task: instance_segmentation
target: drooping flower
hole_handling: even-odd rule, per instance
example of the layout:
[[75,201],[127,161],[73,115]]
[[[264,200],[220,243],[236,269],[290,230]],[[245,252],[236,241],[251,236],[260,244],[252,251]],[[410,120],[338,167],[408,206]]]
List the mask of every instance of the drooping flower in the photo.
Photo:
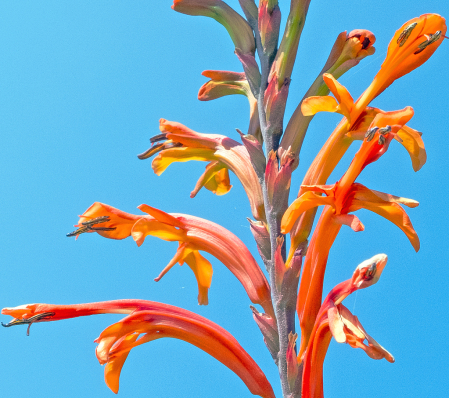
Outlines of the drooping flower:
[[241,182],[249,199],[253,216],[256,220],[265,221],[265,214],[262,190],[256,174],[252,166],[249,154],[245,146],[226,136],[214,134],[202,134],[194,131],[179,123],[160,119],[160,129],[162,133],[152,138],[151,142],[155,145],[138,157],[142,159],[146,159],[158,153],[152,163],[152,168],[157,175],[161,175],[172,162],[184,162],[192,160],[205,161],[209,162],[205,172],[200,178],[191,194],[193,198],[203,186],[215,193],[221,195],[227,193],[230,189],[228,170],[232,170]]
[[[148,214],[139,216],[126,213],[105,204],[96,202],[81,215],[78,225],[85,221],[100,217],[109,216],[111,220],[104,223],[105,227],[116,228],[111,231],[98,231],[99,234],[105,237],[115,239],[123,239],[131,235],[139,247],[144,241],[147,236],[154,236],[167,241],[179,241],[179,247],[174,257],[167,266],[155,280],[159,280],[177,263],[183,264],[185,262],[191,267],[197,278],[199,289],[199,304],[207,304],[207,291],[211,283],[212,271],[210,263],[202,257],[199,251],[204,251],[213,255],[227,267],[237,278],[242,284],[252,302],[261,305],[267,313],[274,318],[269,285],[259,266],[242,241],[229,231],[219,225],[207,220],[189,215],[173,213],[169,214],[147,205],[141,205],[137,208]],[[132,219],[133,225],[129,224]]]
[[131,349],[144,343],[165,337],[176,338],[187,342],[203,350],[226,366],[239,376],[253,394],[266,398],[275,398],[272,388],[262,371],[255,362],[231,334],[221,327],[205,318],[186,310],[166,304],[142,300],[119,300],[113,301],[73,305],[30,304],[12,308],[4,308],[1,313],[15,317],[7,326],[45,322],[95,314],[112,313],[130,314],[122,320],[106,328],[95,341],[99,344],[96,349],[96,354],[100,364],[105,365],[105,381],[109,388],[116,394],[119,389],[119,380],[122,367]]
[[348,295],[357,290],[371,286],[378,281],[387,261],[387,255],[379,254],[361,263],[356,269],[352,278],[341,283],[331,290],[321,306],[307,346],[300,351],[297,359],[303,364],[302,393],[304,398],[323,398],[323,364],[332,335],[338,343],[348,343],[351,347],[363,349],[372,359],[386,359],[390,362],[394,362],[394,358],[366,332],[356,317],[341,303]]

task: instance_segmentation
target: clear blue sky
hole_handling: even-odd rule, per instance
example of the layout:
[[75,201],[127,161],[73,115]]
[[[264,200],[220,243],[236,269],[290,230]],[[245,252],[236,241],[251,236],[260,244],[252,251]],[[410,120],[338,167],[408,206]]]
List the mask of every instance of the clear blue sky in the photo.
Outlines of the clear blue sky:
[[[1,285],[0,308],[35,302],[67,304],[126,298],[147,299],[177,305],[206,316],[230,331],[263,369],[278,395],[280,390],[276,368],[251,317],[248,298],[237,281],[225,267],[213,260],[214,274],[208,307],[196,305],[196,283],[190,269],[177,266],[158,283],[152,280],[175,254],[176,244],[149,238],[139,249],[131,239],[117,242],[90,233],[77,240],[65,238],[80,214],[97,200],[136,214],[142,202],[167,211],[193,214],[221,224],[239,236],[258,256],[245,218],[251,214],[244,192],[234,175],[232,192],[222,198],[202,190],[194,200],[188,197],[205,164],[174,164],[160,178],[152,173],[150,161],[139,161],[136,156],[149,147],[149,138],[158,133],[158,119],[176,120],[200,132],[219,133],[238,139],[234,128],[247,129],[247,102],[242,96],[203,103],[196,99],[199,87],[207,80],[200,75],[205,68],[242,71],[225,30],[212,20],[178,14],[170,9],[171,1],[27,1],[0,3],[0,178],[2,211],[0,215]],[[421,250],[417,255],[398,228],[367,211],[358,213],[367,230],[358,234],[344,228],[331,251],[324,292],[351,276],[357,264],[377,253],[387,253],[390,260],[378,284],[348,299],[345,303],[357,315],[368,332],[395,356],[396,364],[371,360],[361,351],[332,341],[325,364],[325,397],[449,397],[447,354],[448,242],[446,200],[449,194],[447,127],[449,103],[447,72],[449,44],[446,40],[428,62],[390,87],[373,105],[389,111],[411,105],[416,113],[409,125],[423,132],[429,162],[416,174],[404,149],[394,141],[385,157],[364,171],[358,181],[370,188],[419,200],[420,207],[407,211],[421,239]],[[93,341],[103,329],[121,317],[103,315],[34,325],[28,338],[24,327],[0,330],[2,392],[17,397],[113,397],[103,381],[103,369],[95,359]],[[441,0],[356,2],[312,0],[293,75],[287,111],[289,116],[323,64],[339,31],[365,28],[375,32],[377,52],[341,79],[356,98],[368,85],[384,59],[389,39],[405,21],[430,11],[449,17],[449,2]],[[189,344],[165,338],[131,351],[122,373],[119,397],[251,397],[244,384],[224,366]],[[319,114],[311,125],[292,185],[294,198],[305,170],[339,119],[339,115]],[[335,183],[350,162],[350,153],[329,180]],[[285,22],[288,1],[281,2]],[[238,10],[238,0],[228,2]]]

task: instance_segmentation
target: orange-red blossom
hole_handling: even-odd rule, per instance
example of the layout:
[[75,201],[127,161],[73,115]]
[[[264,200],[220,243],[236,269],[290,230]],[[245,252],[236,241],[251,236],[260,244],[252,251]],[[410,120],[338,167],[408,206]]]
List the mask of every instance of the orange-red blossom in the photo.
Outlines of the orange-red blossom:
[[207,293],[211,283],[212,273],[212,268],[210,264],[199,252],[204,251],[213,255],[231,271],[243,285],[251,301],[262,306],[267,314],[274,317],[269,285],[259,266],[242,241],[229,231],[221,226],[205,219],[188,215],[175,213],[169,214],[147,205],[141,205],[137,207],[148,215],[135,215],[127,213],[108,205],[96,202],[80,216],[79,224],[99,217],[108,216],[110,221],[102,223],[102,227],[115,228],[111,231],[95,231],[102,236],[113,239],[122,239],[132,236],[139,247],[147,236],[154,236],[167,241],[179,241],[179,247],[174,257],[166,267],[156,279],[157,281],[177,263],[181,264],[186,263],[193,271],[197,279],[199,289],[198,304],[208,304]]
[[[373,81],[356,102],[346,89],[329,74],[322,75],[324,80],[335,97],[314,96],[304,100],[301,107],[304,116],[311,116],[320,111],[337,112],[345,116],[323,146],[307,172],[302,185],[318,185],[325,184],[330,174],[342,157],[354,139],[360,139],[359,134],[371,121],[379,109],[368,107],[369,103],[397,79],[412,71],[424,63],[435,51],[442,42],[447,29],[445,19],[437,14],[424,14],[405,23],[395,34],[389,45],[386,58]],[[415,171],[419,169],[425,162],[425,155],[424,146],[418,132],[409,128],[405,128],[397,134],[399,140],[410,153]],[[315,212],[307,211],[291,231],[292,244],[288,260],[292,258],[295,248],[308,237],[313,221]],[[305,193],[301,187],[298,197]]]
[[203,350],[225,365],[241,378],[252,394],[267,398],[275,398],[272,388],[262,371],[249,354],[245,351],[231,334],[218,325],[207,319],[189,311],[174,306],[143,300],[117,300],[104,302],[71,305],[32,304],[24,305],[12,308],[3,308],[2,314],[14,316],[14,320],[5,326],[12,326],[16,324],[27,324],[52,321],[96,314],[113,313],[130,314],[122,320],[106,328],[95,341],[99,344],[96,349],[96,355],[101,365],[105,365],[105,381],[109,388],[116,394],[119,389],[119,380],[122,367],[131,349],[141,344],[165,337],[176,338],[187,342]]
[[407,215],[399,203],[413,208],[419,204],[415,201],[375,191],[355,182],[355,180],[366,165],[375,161],[385,152],[394,136],[413,115],[413,110],[409,107],[403,110],[386,114],[382,113],[377,114],[369,128],[365,139],[347,171],[335,185],[320,185],[302,186],[304,193],[292,203],[285,213],[282,220],[282,232],[286,233],[292,228],[298,218],[306,211],[321,205],[326,205],[317,224],[308,249],[301,279],[297,303],[297,309],[302,333],[300,353],[303,353],[308,343],[321,303],[324,276],[329,252],[343,224],[350,226],[356,232],[364,230],[364,226],[356,216],[350,213],[362,208],[375,212],[397,225],[406,235],[417,252],[419,248],[419,239]]
[[233,171],[242,184],[250,203],[253,216],[256,220],[265,221],[265,213],[262,190],[258,179],[251,162],[249,154],[245,146],[230,138],[223,135],[198,133],[179,123],[160,119],[160,129],[162,133],[152,138],[151,143],[156,144],[138,157],[142,160],[157,154],[152,163],[153,170],[157,175],[161,175],[169,165],[175,162],[184,162],[192,160],[209,162],[205,171],[198,181],[195,188],[191,194],[193,198],[203,186],[217,195],[225,195],[231,188],[228,170]]
[[355,316],[341,303],[348,295],[357,290],[371,286],[377,282],[387,262],[387,255],[379,254],[361,263],[355,271],[352,278],[341,283],[334,288],[325,299],[321,307],[305,352],[301,359],[298,355],[298,360],[303,363],[302,388],[302,398],[323,398],[323,364],[332,335],[338,343],[348,343],[352,348],[361,348],[373,359],[385,359],[390,362],[394,362],[393,356],[381,346],[368,334]]

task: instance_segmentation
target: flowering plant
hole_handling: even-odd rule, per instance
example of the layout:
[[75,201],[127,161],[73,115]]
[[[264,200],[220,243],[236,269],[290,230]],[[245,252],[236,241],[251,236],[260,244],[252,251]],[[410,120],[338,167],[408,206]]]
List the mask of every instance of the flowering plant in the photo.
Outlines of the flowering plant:
[[[382,216],[400,229],[417,252],[420,246],[419,238],[403,206],[414,208],[419,202],[366,187],[359,175],[386,154],[392,141],[402,145],[410,156],[413,169],[417,172],[427,160],[420,132],[408,126],[415,110],[408,106],[399,110],[383,110],[370,106],[371,102],[396,80],[416,69],[429,59],[442,42],[446,32],[445,19],[436,14],[425,14],[408,21],[396,30],[388,47],[385,60],[373,80],[357,100],[337,79],[374,53],[375,36],[372,32],[360,29],[338,35],[327,61],[288,121],[284,116],[294,62],[309,6],[308,0],[292,0],[284,32],[280,30],[280,10],[277,1],[240,1],[243,16],[221,0],[176,0],[171,8],[183,14],[211,17],[224,26],[232,39],[243,72],[208,70],[202,73],[209,79],[199,90],[199,99],[206,101],[233,94],[244,94],[249,100],[250,118],[248,130],[233,137],[197,132],[178,122],[160,119],[159,133],[151,138],[151,147],[139,155],[140,160],[151,159],[152,170],[159,176],[173,163],[193,160],[206,162],[206,169],[199,177],[190,196],[194,197],[203,187],[217,195],[225,195],[231,190],[230,171],[240,180],[249,202],[249,223],[260,257],[259,262],[238,236],[212,221],[181,213],[172,213],[146,204],[138,205],[139,211],[129,213],[96,201],[80,217],[69,237],[92,233],[114,240],[133,239],[139,247],[151,236],[179,244],[173,257],[157,277],[157,282],[176,264],[188,264],[198,284],[198,305],[208,305],[214,267],[204,253],[214,257],[236,276],[251,303],[252,314],[279,373],[283,397],[323,397],[323,362],[331,339],[364,350],[369,357],[394,362],[393,356],[366,331],[358,319],[342,302],[351,294],[377,283],[387,261],[386,254],[378,254],[354,267],[355,271],[341,278],[341,283],[324,292],[324,277],[331,248],[342,228],[350,227],[356,233],[366,229],[357,210],[365,209]],[[96,357],[105,367],[105,381],[112,391],[118,392],[120,374],[129,353],[134,347],[165,337],[180,339],[201,349],[225,365],[241,378],[251,393],[263,397],[275,397],[274,390],[261,368],[232,335],[216,323],[185,309],[148,300],[112,300],[72,305],[30,304],[4,308],[1,313],[14,317],[6,326],[47,322],[88,315],[110,313],[128,314],[123,319],[106,328],[97,339]],[[343,118],[331,134],[305,173],[296,199],[289,201],[292,174],[299,166],[299,156],[307,129],[314,115],[322,111],[340,113]],[[343,172],[332,185],[328,179],[351,146],[357,146],[357,151]],[[300,333],[296,333],[295,320],[299,322]],[[324,206],[321,215],[317,215],[318,206]]]

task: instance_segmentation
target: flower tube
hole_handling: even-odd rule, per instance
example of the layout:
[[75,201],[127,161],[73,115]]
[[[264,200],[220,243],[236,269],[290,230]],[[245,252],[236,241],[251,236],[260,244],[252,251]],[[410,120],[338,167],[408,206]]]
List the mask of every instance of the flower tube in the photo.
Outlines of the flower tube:
[[[179,247],[173,259],[156,279],[157,281],[177,263],[183,264],[185,262],[192,268],[200,285],[200,280],[210,281],[207,276],[212,274],[210,263],[200,255],[198,251],[204,251],[210,253],[225,265],[237,278],[242,284],[252,302],[256,304],[260,304],[269,315],[274,317],[269,286],[267,281],[259,266],[242,241],[229,231],[219,225],[207,220],[188,215],[174,213],[170,214],[144,204],[137,208],[148,214],[139,216],[126,213],[105,204],[96,202],[81,215],[78,225],[82,225],[83,222],[100,217],[110,217],[110,221],[103,222],[104,228],[115,228],[111,231],[89,231],[98,233],[104,237],[115,239],[123,239],[131,235],[139,247],[147,236],[154,236],[167,241],[179,241]],[[199,304],[207,304],[207,284],[200,289]],[[134,221],[134,225],[130,226],[130,220]]]
[[152,138],[151,142],[155,145],[138,157],[142,159],[146,159],[158,153],[152,163],[153,170],[157,175],[161,175],[169,165],[175,162],[184,162],[192,160],[206,161],[210,162],[206,168],[206,172],[199,179],[190,197],[194,197],[203,186],[217,194],[222,195],[228,192],[231,188],[229,181],[228,169],[233,171],[242,184],[249,199],[253,216],[256,220],[265,221],[265,213],[262,190],[258,179],[253,167],[247,150],[245,146],[226,136],[214,134],[202,134],[194,131],[179,123],[160,119],[160,129],[162,133]]
[[99,344],[96,349],[96,354],[100,364],[105,364],[105,381],[109,388],[116,394],[119,389],[119,379],[121,370],[130,350],[135,346],[164,337],[176,338],[187,342],[203,350],[226,366],[239,376],[253,394],[266,398],[275,398],[272,388],[262,371],[255,362],[230,333],[218,325],[199,315],[175,306],[142,300],[118,300],[112,301],[73,305],[29,304],[11,308],[4,308],[1,314],[14,316],[13,320],[5,326],[53,321],[81,316],[109,313],[126,313],[131,315],[105,329],[95,341]]

